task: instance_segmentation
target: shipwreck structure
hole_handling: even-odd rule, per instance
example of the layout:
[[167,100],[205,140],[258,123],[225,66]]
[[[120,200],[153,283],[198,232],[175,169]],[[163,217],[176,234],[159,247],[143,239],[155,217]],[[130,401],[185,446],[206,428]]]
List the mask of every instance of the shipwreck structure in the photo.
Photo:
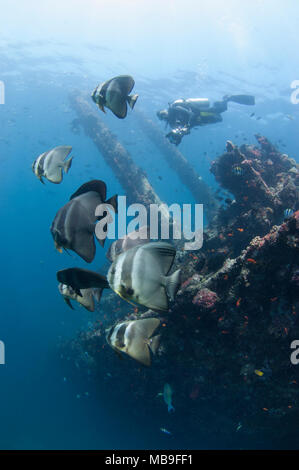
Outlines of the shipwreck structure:
[[[263,136],[256,135],[257,144],[237,146],[228,141],[226,151],[212,163],[211,170],[220,186],[235,197],[223,203],[205,231],[203,249],[194,252],[178,251],[175,269],[181,267],[183,274],[182,284],[168,314],[162,317],[156,312],[133,308],[116,296],[106,295],[101,302],[98,320],[91,328],[63,346],[66,355],[71,355],[83,375],[88,370],[95,381],[103,382],[103,371],[113,371],[111,379],[104,381],[107,393],[116,399],[120,392],[118,385],[121,377],[122,395],[126,396],[127,406],[132,406],[132,414],[150,408],[153,415],[160,415],[164,404],[154,398],[165,383],[170,383],[175,391],[174,404],[180,415],[172,418],[172,426],[197,433],[199,428],[206,435],[222,435],[228,447],[233,446],[236,440],[245,448],[253,435],[255,440],[269,438],[272,443],[285,447],[294,445],[292,430],[299,417],[299,367],[290,361],[292,341],[299,339],[299,167],[295,160],[282,153]],[[157,315],[161,320],[161,344],[150,368],[145,368],[132,359],[120,361],[106,343],[104,330],[115,321],[142,318]],[[74,104],[86,132],[93,140],[103,155],[107,154],[116,176],[122,181],[122,160],[114,157],[122,155],[131,168],[134,181],[142,175],[142,170],[135,167],[126,151],[111,138],[109,132],[80,97]],[[164,153],[170,165],[178,168],[184,160],[176,151],[170,155],[150,122],[142,116],[142,126]],[[131,197],[138,196],[146,202],[160,200],[146,179],[141,177],[142,182],[137,194],[123,182]],[[210,196],[202,184],[193,190],[194,197]],[[185,184],[197,182],[185,165],[187,174]],[[108,138],[109,146],[104,143]]]

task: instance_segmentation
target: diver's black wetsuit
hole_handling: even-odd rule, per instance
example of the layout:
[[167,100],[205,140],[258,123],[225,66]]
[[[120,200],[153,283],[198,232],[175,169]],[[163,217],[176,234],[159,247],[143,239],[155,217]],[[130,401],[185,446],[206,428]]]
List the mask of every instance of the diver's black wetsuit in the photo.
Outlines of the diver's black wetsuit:
[[227,110],[227,105],[228,101],[233,101],[242,104],[254,105],[254,97],[250,95],[236,95],[232,96],[226,96],[220,101],[214,103],[213,107],[210,107],[209,101],[206,99],[189,99],[185,100],[181,99],[177,100],[170,104],[168,110],[162,110],[157,113],[159,119],[164,120],[173,130],[165,136],[172,142],[177,145],[181,142],[183,136],[190,133],[191,128],[223,121],[222,120],[221,112],[222,113]]

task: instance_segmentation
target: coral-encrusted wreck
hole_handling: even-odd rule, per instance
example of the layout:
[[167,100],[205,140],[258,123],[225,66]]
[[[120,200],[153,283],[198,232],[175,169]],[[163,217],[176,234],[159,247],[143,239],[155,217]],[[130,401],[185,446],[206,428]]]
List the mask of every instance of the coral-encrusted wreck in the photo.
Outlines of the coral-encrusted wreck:
[[[121,362],[105,342],[105,328],[114,321],[123,317],[132,318],[159,315],[153,312],[138,313],[114,296],[106,296],[101,304],[98,323],[65,346],[64,350],[69,354],[71,348],[81,369],[93,371],[95,376],[102,377],[109,371],[112,375],[111,381],[104,382],[112,397],[125,393],[131,404],[141,402],[143,410],[148,406],[152,413],[158,413],[163,405],[155,397],[165,382],[172,383],[176,410],[179,414],[178,427],[187,427],[190,432],[219,433],[226,436],[227,445],[233,445],[235,437],[270,436],[273,442],[286,443],[299,416],[299,367],[291,363],[291,342],[299,337],[299,168],[294,160],[281,153],[264,137],[257,135],[259,146],[243,145],[239,148],[228,142],[227,151],[213,162],[211,169],[221,187],[230,192],[230,200],[222,207],[205,232],[203,248],[198,252],[177,251],[177,267],[181,267],[183,274],[182,284],[169,313],[161,320],[161,346],[149,370],[128,358]],[[121,388],[113,386],[113,377],[123,377]]]

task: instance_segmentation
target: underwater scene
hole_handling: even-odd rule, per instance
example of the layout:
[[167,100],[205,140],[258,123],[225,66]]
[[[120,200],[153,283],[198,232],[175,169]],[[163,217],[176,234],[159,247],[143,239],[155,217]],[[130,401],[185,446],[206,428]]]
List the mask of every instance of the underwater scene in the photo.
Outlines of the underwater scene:
[[2,297],[0,315],[0,450],[171,450],[298,449],[299,383],[299,56],[298,44],[299,8],[298,1],[176,0],[27,0],[0,0],[0,57],[1,279]]

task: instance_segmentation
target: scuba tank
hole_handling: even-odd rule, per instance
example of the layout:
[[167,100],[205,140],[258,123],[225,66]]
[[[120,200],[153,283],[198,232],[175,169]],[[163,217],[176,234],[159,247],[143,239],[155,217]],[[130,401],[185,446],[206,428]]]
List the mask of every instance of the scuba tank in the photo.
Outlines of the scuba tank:
[[185,100],[185,103],[189,104],[192,107],[199,109],[204,109],[209,108],[210,104],[209,99],[205,98],[190,98]]
[[185,104],[186,105],[192,109],[196,110],[205,109],[209,108],[210,104],[209,99],[205,98],[189,98],[187,99],[178,99],[171,103],[171,105],[169,102],[169,105],[174,107],[182,105],[183,108]]

